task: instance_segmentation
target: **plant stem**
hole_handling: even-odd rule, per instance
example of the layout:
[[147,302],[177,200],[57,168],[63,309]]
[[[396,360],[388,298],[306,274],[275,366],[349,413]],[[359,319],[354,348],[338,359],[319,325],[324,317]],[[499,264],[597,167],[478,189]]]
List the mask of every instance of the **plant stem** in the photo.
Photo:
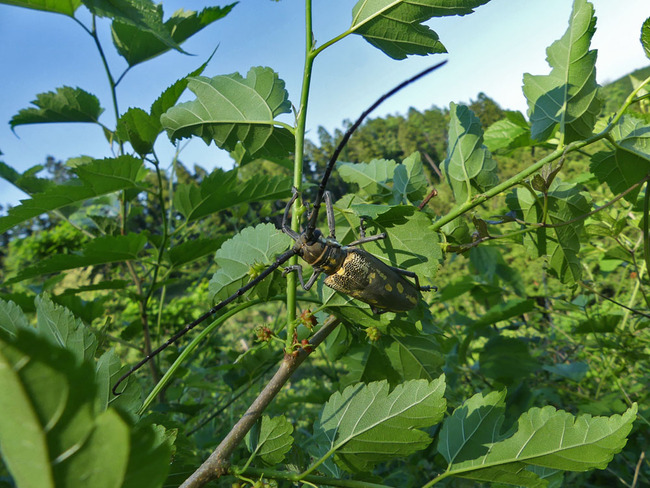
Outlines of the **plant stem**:
[[235,466],[232,471],[239,475],[241,474],[256,477],[261,477],[275,479],[279,479],[296,482],[300,481],[313,483],[319,486],[321,485],[342,487],[345,488],[389,488],[388,485],[374,483],[358,480],[333,478],[321,476],[311,475],[301,478],[294,472],[286,471],[259,469],[261,468],[249,468],[239,471]]
[[[302,187],[304,142],[308,102],[312,70],[315,56],[313,53],[312,10],[311,0],[305,0],[305,58],[301,94],[295,132],[294,171],[293,185],[299,192]],[[296,309],[296,295],[297,281],[295,272],[287,275],[287,333],[285,348],[287,352],[291,351],[295,329]],[[297,199],[293,207],[291,222],[291,227],[296,233],[300,231],[299,213],[300,203]],[[297,255],[289,261],[289,265],[297,264]]]
[[235,449],[254,425],[268,406],[295,371],[316,347],[322,343],[325,339],[339,324],[340,320],[331,316],[309,342],[310,348],[299,348],[295,356],[291,354],[285,354],[284,358],[274,376],[240,419],[209,457],[181,486],[181,488],[195,488],[202,487],[207,483],[228,473],[230,468],[230,457]]

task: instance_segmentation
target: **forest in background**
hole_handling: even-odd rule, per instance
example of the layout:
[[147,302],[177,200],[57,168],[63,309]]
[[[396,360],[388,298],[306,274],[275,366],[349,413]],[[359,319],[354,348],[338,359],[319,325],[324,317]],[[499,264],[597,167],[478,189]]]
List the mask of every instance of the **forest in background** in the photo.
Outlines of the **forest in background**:
[[[358,488],[385,486],[497,486],[566,487],[643,486],[650,482],[647,379],[650,375],[649,302],[644,234],[650,154],[645,135],[649,119],[648,96],[638,85],[650,76],[650,66],[598,89],[600,103],[587,131],[559,124],[533,139],[534,122],[502,109],[483,92],[471,103],[366,120],[350,139],[327,186],[333,194],[338,238],[344,244],[356,239],[360,216],[367,217],[369,232],[387,231],[394,249],[371,243],[368,248],[380,258],[417,271],[424,283],[438,286],[410,313],[372,316],[367,305],[330,291],[320,283],[307,293],[299,291],[295,318],[286,303],[286,279],[276,271],[240,301],[164,351],[126,383],[124,395],[112,396],[110,388],[121,374],[173,334],[262,272],[291,243],[278,229],[295,176],[294,159],[283,145],[255,154],[245,140],[223,143],[235,159],[235,169],[209,171],[176,159],[165,172],[151,154],[152,121],[166,111],[155,105],[144,115],[131,108],[121,116],[109,142],[133,148],[110,162],[110,174],[94,159],[59,160],[56,156],[21,174],[2,162],[0,176],[31,194],[30,202],[7,212],[0,250],[0,337],[4,359],[18,371],[23,360],[36,368],[12,384],[44,419],[55,409],[53,398],[70,385],[87,384],[88,388],[61,400],[65,413],[51,431],[43,428],[42,441],[54,453],[68,437],[67,425],[85,422],[87,431],[77,456],[38,464],[62,484],[83,465],[101,464],[122,476],[109,486],[179,486],[221,441],[281,364],[306,351],[307,358],[233,455],[233,463],[219,486],[289,486],[297,482]],[[355,415],[380,412],[396,392],[415,398],[419,388],[429,388],[431,404],[419,398],[429,422],[399,424],[406,446],[382,453],[375,437],[362,438],[353,432],[345,443],[331,436],[328,418],[346,424],[336,405],[349,405]],[[305,201],[312,202],[327,162],[350,121],[332,134],[320,129],[315,140],[306,140],[301,184]],[[599,439],[568,452],[533,443],[530,458],[510,457],[507,442],[520,442],[529,422],[545,440],[597,431]],[[455,163],[448,147],[471,135],[481,161],[470,186],[451,182]],[[0,486],[16,487],[15,447],[3,437]],[[312,353],[308,343],[332,316],[343,322]],[[497,468],[482,471],[471,464],[484,455],[490,434]],[[74,194],[74,188],[96,192],[64,206],[42,198]],[[499,182],[520,177],[518,188],[491,194]],[[547,158],[555,158],[531,177],[519,175]],[[165,110],[174,111],[178,97],[160,95]],[[615,120],[612,137],[589,140]],[[586,19],[589,2],[577,0],[576,7]],[[118,190],[107,181],[117,173],[122,179]],[[34,379],[40,374],[53,384],[51,390]],[[0,423],[0,435],[11,431],[11,422]],[[432,230],[442,218],[456,214],[456,218]],[[25,217],[46,205],[50,213]],[[622,106],[626,119],[613,119]],[[471,425],[476,437],[463,437]],[[19,117],[44,116],[27,111]]]

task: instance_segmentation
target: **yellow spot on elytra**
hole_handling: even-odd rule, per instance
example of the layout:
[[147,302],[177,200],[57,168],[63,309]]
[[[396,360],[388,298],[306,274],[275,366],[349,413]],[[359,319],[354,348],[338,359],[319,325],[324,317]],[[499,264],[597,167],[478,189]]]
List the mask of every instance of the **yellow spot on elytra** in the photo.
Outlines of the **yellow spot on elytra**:
[[407,295],[407,299],[412,303],[415,305],[416,303],[417,305],[417,297],[412,295]]
[[386,280],[387,278],[387,277],[384,273],[380,272],[378,272],[380,277],[381,277],[382,280]]
[[369,274],[369,279],[370,281],[374,281],[376,279],[376,275],[374,272]]
[[393,291],[392,290],[392,286],[390,284],[386,284],[385,286],[385,290],[389,292]]
[[398,282],[397,285],[397,289],[400,294],[402,294],[404,292],[404,288],[402,284]]

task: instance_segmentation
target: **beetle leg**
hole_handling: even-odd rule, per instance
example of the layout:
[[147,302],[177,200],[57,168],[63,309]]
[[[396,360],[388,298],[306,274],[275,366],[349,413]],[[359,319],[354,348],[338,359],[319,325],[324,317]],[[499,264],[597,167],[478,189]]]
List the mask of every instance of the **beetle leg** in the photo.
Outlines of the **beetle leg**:
[[315,267],[313,273],[307,283],[304,282],[302,270],[302,266],[298,264],[285,267],[282,274],[284,276],[292,272],[296,272],[298,276],[299,281],[302,287],[305,291],[309,291],[316,281],[318,277],[322,271]]
[[298,192],[296,188],[292,187],[293,196],[287,204],[283,215],[282,224],[282,229],[285,234],[289,235],[292,239],[296,240],[301,236],[291,229],[288,224],[288,218],[290,209],[293,204],[296,200],[298,196]]
[[424,286],[420,285],[419,279],[416,273],[411,271],[391,266],[390,268],[396,272],[402,275],[407,276],[414,279],[415,283],[417,289],[421,291],[436,291],[439,289],[435,286]]
[[364,220],[363,215],[360,219],[360,227],[359,231],[360,235],[360,239],[354,241],[347,246],[354,246],[373,241],[380,240],[386,238],[386,233],[382,233],[372,236],[366,237],[365,233]]

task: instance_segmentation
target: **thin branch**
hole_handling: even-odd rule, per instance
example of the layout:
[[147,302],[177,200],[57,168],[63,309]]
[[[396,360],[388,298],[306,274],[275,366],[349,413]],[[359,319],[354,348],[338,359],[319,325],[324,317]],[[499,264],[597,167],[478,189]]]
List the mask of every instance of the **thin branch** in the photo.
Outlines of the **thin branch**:
[[298,349],[296,355],[286,354],[276,373],[263,390],[236,424],[204,463],[182,484],[180,488],[200,488],[210,481],[219,478],[230,471],[230,457],[235,449],[261,416],[264,411],[289,379],[293,373],[309,355],[339,324],[340,320],[332,316],[323,325],[321,329],[311,338],[309,347]]

